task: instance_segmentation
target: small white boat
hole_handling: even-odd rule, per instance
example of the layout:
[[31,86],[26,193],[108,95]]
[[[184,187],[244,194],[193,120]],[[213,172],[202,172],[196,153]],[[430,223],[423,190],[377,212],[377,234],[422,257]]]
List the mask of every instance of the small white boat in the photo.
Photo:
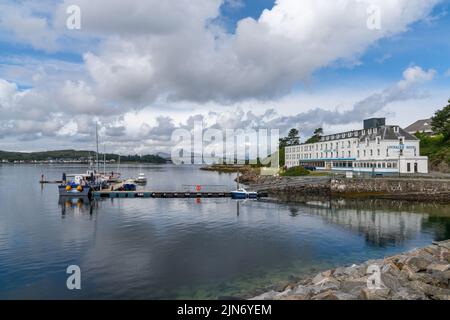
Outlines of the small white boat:
[[248,191],[243,188],[241,188],[237,190],[231,192],[231,195],[233,199],[246,199],[251,198],[249,199],[254,199],[258,198],[258,193],[256,192]]
[[147,179],[144,173],[139,173],[138,177],[134,180],[136,184],[137,183],[144,184],[147,182]]

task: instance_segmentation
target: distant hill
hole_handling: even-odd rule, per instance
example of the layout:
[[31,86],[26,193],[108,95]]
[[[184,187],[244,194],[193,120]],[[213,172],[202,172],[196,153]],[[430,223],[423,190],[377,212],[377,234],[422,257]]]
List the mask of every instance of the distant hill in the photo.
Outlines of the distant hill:
[[[20,152],[0,151],[0,161],[4,160],[11,161],[39,161],[62,160],[67,160],[65,161],[74,160],[89,161],[89,159],[96,159],[96,152],[84,150],[57,150],[55,151],[33,152],[28,153]],[[128,155],[126,156],[120,155],[120,162],[129,162],[152,163],[161,164],[167,162],[167,159],[163,158],[158,155]],[[106,160],[109,161],[113,160],[117,161],[119,158],[119,154],[106,154]],[[104,155],[99,153],[99,159],[103,160]]]

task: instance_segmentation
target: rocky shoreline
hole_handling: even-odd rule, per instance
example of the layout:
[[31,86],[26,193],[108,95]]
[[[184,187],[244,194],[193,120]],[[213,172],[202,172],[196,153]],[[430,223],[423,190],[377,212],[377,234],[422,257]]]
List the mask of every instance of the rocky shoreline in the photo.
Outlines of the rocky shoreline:
[[441,242],[434,242],[430,246],[379,260],[370,260],[362,264],[328,270],[294,284],[288,285],[282,292],[270,291],[249,300],[450,300],[450,240]]

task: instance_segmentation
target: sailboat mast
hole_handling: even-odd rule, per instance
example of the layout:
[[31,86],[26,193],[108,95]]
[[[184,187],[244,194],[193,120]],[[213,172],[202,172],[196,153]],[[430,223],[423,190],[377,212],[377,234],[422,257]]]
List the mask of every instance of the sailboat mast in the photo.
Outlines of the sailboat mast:
[[104,162],[103,166],[104,168],[103,173],[106,174],[106,147],[104,144]]
[[99,173],[99,151],[98,134],[98,124],[96,121],[96,157],[97,169],[97,173]]

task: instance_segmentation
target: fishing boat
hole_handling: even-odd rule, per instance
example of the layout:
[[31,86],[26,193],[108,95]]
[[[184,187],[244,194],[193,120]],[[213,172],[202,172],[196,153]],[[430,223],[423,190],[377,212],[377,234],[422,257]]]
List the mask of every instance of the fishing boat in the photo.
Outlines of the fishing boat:
[[117,189],[115,190],[122,191],[136,191],[137,187],[133,180],[128,180],[124,182],[123,182],[121,186]]
[[75,174],[69,175],[63,174],[63,182],[58,186],[59,196],[62,197],[68,196],[73,197],[91,197],[92,191],[101,189],[104,185],[106,181],[98,180],[96,175],[94,171],[89,171],[84,174]]
[[258,197],[258,192],[248,191],[243,188],[240,188],[240,189],[233,191],[231,191],[231,197],[234,199],[257,199]]
[[98,138],[98,127],[96,122],[96,145],[97,149],[96,156],[96,160],[97,170],[89,170],[84,174],[76,174],[66,175],[64,172],[62,178],[62,183],[58,187],[59,197],[65,197],[69,196],[72,197],[91,197],[93,191],[100,190],[107,187],[108,183],[109,177],[106,176],[99,173],[99,165]]

